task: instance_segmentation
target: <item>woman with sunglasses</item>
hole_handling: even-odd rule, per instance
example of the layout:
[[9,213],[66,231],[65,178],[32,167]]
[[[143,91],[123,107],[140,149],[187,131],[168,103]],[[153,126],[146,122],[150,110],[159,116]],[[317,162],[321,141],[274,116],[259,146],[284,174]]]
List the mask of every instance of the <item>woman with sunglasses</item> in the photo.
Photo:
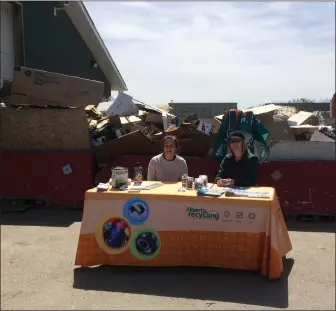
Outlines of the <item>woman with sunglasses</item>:
[[247,145],[245,141],[245,137],[243,133],[239,131],[235,131],[230,133],[228,137],[228,150],[227,154],[222,161],[220,165],[220,169],[217,175],[215,180],[218,186],[223,187],[251,187],[257,185],[258,175],[258,158],[249,151]]

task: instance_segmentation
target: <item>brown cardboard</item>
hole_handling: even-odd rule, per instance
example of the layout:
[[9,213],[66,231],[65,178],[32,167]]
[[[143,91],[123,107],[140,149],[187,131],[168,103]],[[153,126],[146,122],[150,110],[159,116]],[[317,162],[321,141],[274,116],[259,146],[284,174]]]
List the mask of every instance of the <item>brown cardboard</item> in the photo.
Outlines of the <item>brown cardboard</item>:
[[8,108],[0,109],[0,150],[4,151],[37,150],[78,150],[90,149],[90,138],[86,114],[84,110],[74,109],[46,109],[34,108],[17,110]]
[[300,125],[298,126],[292,126],[290,127],[294,135],[295,136],[299,136],[306,133],[313,134],[319,128],[318,126],[308,125]]
[[[96,156],[97,164],[106,164],[112,161],[121,154],[129,154],[156,155],[162,152],[161,145],[161,141],[159,140],[154,141],[145,136],[142,132],[138,130],[127,134],[119,138],[105,142],[101,145],[93,147],[93,151]],[[199,136],[189,137],[179,139],[181,149],[179,154],[182,156],[205,156],[213,146],[215,142],[216,135],[214,133],[210,136],[203,134],[203,137]]]
[[96,119],[96,120],[102,117],[102,114],[98,111],[94,105],[89,105],[85,107],[85,110],[87,114],[90,118]]
[[202,132],[198,131],[196,127],[194,125],[188,124],[181,124],[181,127],[178,128],[174,125],[169,126],[166,131],[156,135],[151,138],[155,141],[160,140],[165,136],[170,135],[175,136],[180,140],[184,138],[207,137],[207,135]]
[[143,134],[145,133],[146,128],[136,124],[137,123],[133,124],[131,128],[130,129],[130,133],[134,132],[139,131]]
[[215,144],[216,134],[213,134],[209,136],[198,137],[179,139],[180,145],[180,149],[181,147],[180,154],[182,156],[206,156],[211,148],[213,148],[214,144]]
[[145,116],[145,122],[148,123],[157,123],[162,124],[163,122],[162,116],[161,114],[147,113]]
[[317,125],[319,124],[319,120],[317,116],[310,112],[302,111],[300,111],[300,112],[294,115],[293,115],[287,120],[289,125],[291,126],[306,125],[308,124],[313,125]]
[[89,105],[98,105],[98,103],[102,101],[104,89],[104,83],[102,82],[50,72],[34,69],[22,67],[16,67],[14,73],[12,88],[12,95],[24,95],[28,98],[21,98],[22,102],[22,105],[32,104],[37,105],[45,105],[84,108]]
[[265,124],[269,124],[273,122],[273,119],[274,111],[269,111],[271,112],[267,112],[256,115],[256,118],[260,120],[261,122],[261,123]]
[[99,129],[108,124],[113,126],[113,128],[117,129],[121,129],[122,125],[120,119],[118,115],[114,115],[116,116],[113,116],[96,121],[96,128]]
[[133,124],[137,124],[144,127],[146,126],[144,122],[139,118],[135,116],[129,116],[125,117],[120,117],[120,119],[121,125],[124,130],[128,131],[132,128]]
[[264,124],[269,133],[268,141],[273,140],[280,141],[284,140],[286,141],[290,141],[295,140],[295,138],[293,134],[293,132],[289,126],[287,121],[275,121],[277,122],[273,122]]
[[[208,136],[204,134],[203,136],[199,136],[179,138],[180,150],[179,155],[184,156],[206,156],[211,148],[213,148],[214,144],[215,144],[216,134],[211,134],[213,135]],[[161,140],[155,140],[154,143],[155,144],[157,149],[157,153],[162,152],[161,145]]]
[[202,132],[198,131],[196,127],[192,125],[190,125],[182,124],[181,127],[177,128],[173,126],[170,127],[166,130],[165,135],[171,135],[175,136],[179,139],[187,138],[202,137],[206,137],[207,135]]
[[[30,105],[30,102],[31,100],[33,104],[33,105],[37,105],[36,104],[34,101],[32,101],[32,98],[30,98],[25,95],[12,94],[7,102],[8,106],[14,105],[15,106],[21,106]],[[43,102],[42,105],[45,105]],[[35,101],[37,102],[39,101]],[[38,103],[37,104],[38,105]]]
[[93,148],[93,152],[97,155],[107,157],[109,158],[118,156],[122,154],[154,154],[158,151],[156,147],[150,139],[144,135],[139,131],[134,132],[130,133],[120,137],[120,138],[107,141],[100,145]]
[[116,129],[121,129],[122,125],[119,115],[115,115],[108,118],[110,124],[113,124]]
[[153,124],[153,123],[149,125],[149,127],[153,133],[153,134],[160,133],[164,130],[163,129],[162,126],[161,128],[159,124]]
[[218,133],[221,125],[221,122],[218,120],[214,118],[211,120],[212,126],[213,124],[214,128],[213,134]]

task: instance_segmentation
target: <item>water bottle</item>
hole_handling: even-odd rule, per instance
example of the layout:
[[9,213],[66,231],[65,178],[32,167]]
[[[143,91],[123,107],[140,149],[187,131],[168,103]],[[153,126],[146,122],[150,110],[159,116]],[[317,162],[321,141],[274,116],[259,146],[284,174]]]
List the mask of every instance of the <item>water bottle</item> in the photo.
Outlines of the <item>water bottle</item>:
[[134,168],[134,182],[137,184],[141,184],[143,180],[143,169],[140,163],[141,162],[136,162],[136,164]]

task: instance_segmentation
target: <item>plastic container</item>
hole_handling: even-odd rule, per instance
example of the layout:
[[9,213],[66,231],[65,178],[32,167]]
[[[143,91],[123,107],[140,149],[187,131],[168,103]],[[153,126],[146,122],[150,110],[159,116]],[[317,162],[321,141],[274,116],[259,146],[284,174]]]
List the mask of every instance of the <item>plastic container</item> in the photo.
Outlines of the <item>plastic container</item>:
[[187,174],[183,174],[181,180],[182,184],[182,188],[186,189],[187,187],[187,183],[188,175]]
[[196,190],[200,189],[204,187],[204,180],[201,178],[195,178],[194,183],[194,187]]
[[111,182],[112,186],[114,189],[118,189],[122,187],[123,186],[127,186],[128,180],[128,169],[123,167],[116,167],[111,169],[111,174],[112,172],[111,178]]
[[199,180],[200,178],[203,182],[205,188],[206,187],[208,186],[208,176],[206,175],[199,175]]
[[191,190],[192,190],[194,185],[193,186],[194,182],[194,178],[193,177],[189,177],[187,178],[186,189]]

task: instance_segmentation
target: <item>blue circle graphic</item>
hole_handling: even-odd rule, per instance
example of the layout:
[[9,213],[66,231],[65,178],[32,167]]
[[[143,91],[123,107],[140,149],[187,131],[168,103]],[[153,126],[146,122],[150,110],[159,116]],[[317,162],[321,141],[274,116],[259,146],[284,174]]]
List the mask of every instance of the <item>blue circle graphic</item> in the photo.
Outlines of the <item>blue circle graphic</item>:
[[134,198],[129,200],[125,203],[123,210],[123,216],[128,220],[131,225],[140,225],[146,222],[149,216],[150,212],[147,202],[142,199],[138,198]]

